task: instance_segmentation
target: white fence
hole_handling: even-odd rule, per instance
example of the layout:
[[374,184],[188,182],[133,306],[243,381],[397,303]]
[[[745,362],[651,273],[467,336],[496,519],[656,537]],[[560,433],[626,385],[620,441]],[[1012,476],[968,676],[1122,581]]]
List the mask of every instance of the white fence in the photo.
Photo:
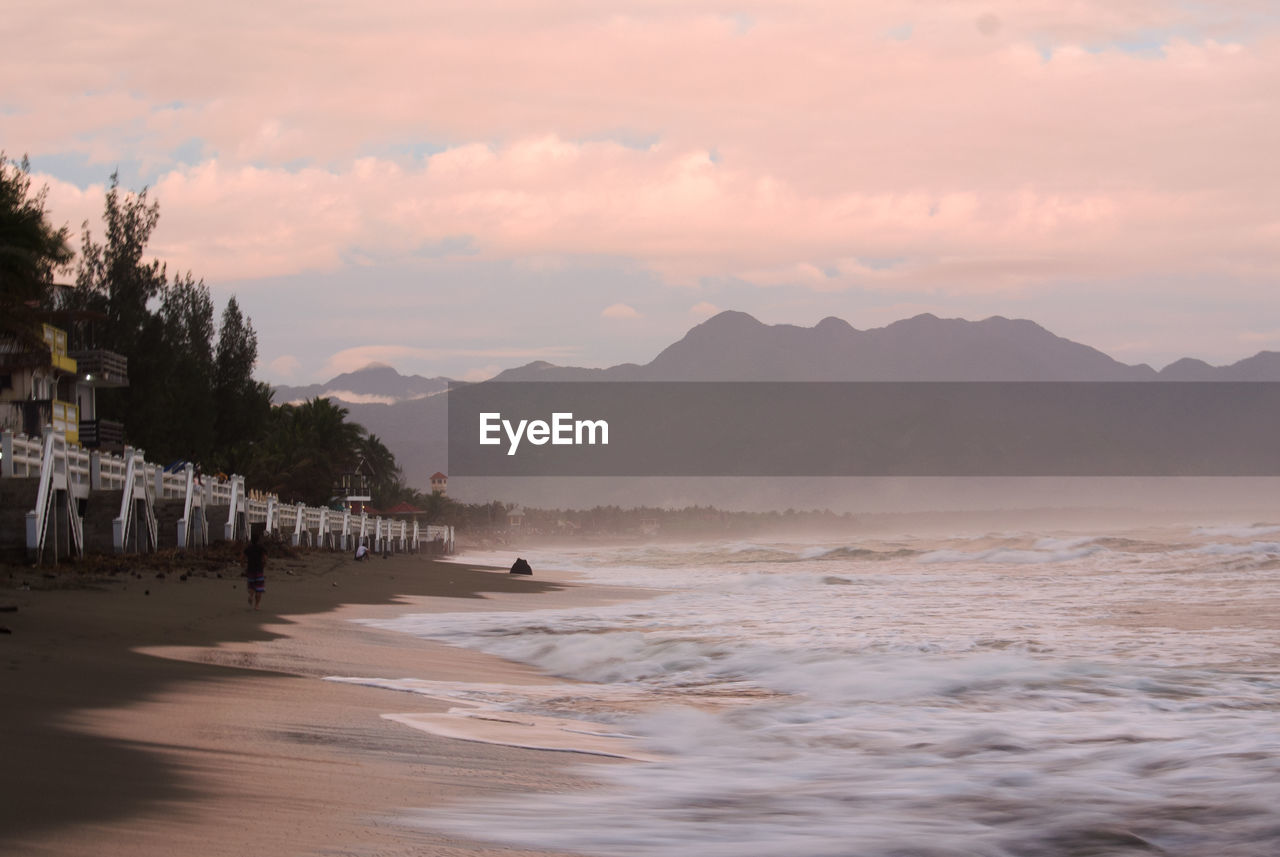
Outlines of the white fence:
[[[58,554],[58,520],[66,520],[69,532],[63,541],[72,553],[84,554],[84,534],[79,501],[89,501],[91,491],[119,491],[118,513],[112,521],[112,543],[116,553],[126,552],[132,533],[134,550],[156,550],[160,541],[155,510],[158,500],[182,499],[182,516],[177,522],[176,545],[181,548],[208,545],[211,532],[228,541],[246,537],[250,526],[260,525],[263,531],[290,540],[292,544],[351,551],[360,543],[377,552],[415,552],[425,543],[438,544],[448,553],[455,547],[452,526],[422,526],[415,522],[280,502],[278,496],[247,491],[243,475],[218,480],[197,476],[191,463],[172,471],[146,461],[142,451],[126,447],[123,457],[101,453],[66,443],[63,433],[47,429],[44,440],[6,431],[0,434],[0,479],[39,478],[37,507],[27,512],[26,549],[37,562],[41,561],[52,525],[55,560]],[[221,520],[209,520],[211,512]]]

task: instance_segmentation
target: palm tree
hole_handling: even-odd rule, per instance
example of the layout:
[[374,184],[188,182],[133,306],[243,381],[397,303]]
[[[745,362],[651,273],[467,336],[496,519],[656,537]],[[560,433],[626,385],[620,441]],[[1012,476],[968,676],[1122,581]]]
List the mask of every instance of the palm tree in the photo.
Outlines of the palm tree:
[[317,397],[298,405],[286,405],[273,409],[267,434],[257,446],[252,466],[247,469],[252,482],[280,495],[285,501],[300,501],[315,505],[327,505],[343,474],[353,471],[357,465],[365,430],[357,424],[346,421],[347,410],[324,398]]
[[389,501],[394,502],[403,491],[400,483],[401,471],[393,454],[376,435],[370,434],[360,443],[360,453],[372,484],[372,493],[375,505],[380,506],[389,505]]

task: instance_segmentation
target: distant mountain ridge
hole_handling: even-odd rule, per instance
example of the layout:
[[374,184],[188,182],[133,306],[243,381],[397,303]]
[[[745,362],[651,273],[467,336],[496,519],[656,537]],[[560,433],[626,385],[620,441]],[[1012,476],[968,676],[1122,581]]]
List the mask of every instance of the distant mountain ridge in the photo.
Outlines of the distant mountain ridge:
[[623,364],[605,369],[560,367],[541,361],[502,372],[494,380],[509,381],[642,381],[1138,381],[1149,380],[1186,381],[1280,380],[1280,352],[1263,352],[1229,366],[1217,367],[1186,357],[1158,372],[1146,364],[1126,365],[1094,348],[1057,336],[1033,321],[996,316],[975,322],[923,314],[879,328],[859,330],[840,318],[827,317],[811,328],[789,325],[765,325],[745,312],[725,311],[697,326],[645,365]]
[[451,380],[443,377],[429,378],[418,375],[403,375],[389,365],[374,363],[355,371],[342,374],[324,383],[299,386],[274,386],[274,403],[281,404],[323,396],[345,402],[360,403],[380,402],[386,404],[421,398],[447,390]]
[[[494,381],[1230,381],[1280,381],[1280,352],[1264,351],[1225,367],[1190,358],[1181,359],[1158,371],[1145,364],[1127,365],[1094,348],[1057,336],[1031,320],[994,317],[975,322],[923,314],[878,328],[858,330],[843,320],[830,316],[812,327],[764,324],[745,312],[725,311],[696,326],[646,364],[623,364],[603,369],[557,366],[540,360],[500,373]],[[452,382],[448,378],[404,375],[384,364],[374,364],[317,385],[275,387],[274,402],[280,404],[323,395],[341,403],[355,420],[380,437],[397,457],[409,485],[426,490],[432,472],[447,469],[447,409],[443,393]]]

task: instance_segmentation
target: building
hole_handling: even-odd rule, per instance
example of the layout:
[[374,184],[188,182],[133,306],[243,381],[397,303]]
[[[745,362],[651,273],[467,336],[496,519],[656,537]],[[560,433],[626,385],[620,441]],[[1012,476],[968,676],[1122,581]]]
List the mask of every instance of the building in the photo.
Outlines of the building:
[[97,346],[97,326],[106,320],[105,314],[89,311],[61,311],[52,314],[53,318],[68,331],[69,354],[76,362],[75,402],[79,413],[79,441],[82,446],[119,453],[123,451],[125,438],[124,425],[118,421],[102,419],[98,416],[97,393],[99,389],[129,387],[127,358],[120,354]]
[[85,447],[120,453],[124,447],[124,426],[121,422],[98,419],[96,393],[99,388],[128,386],[127,359],[122,355],[96,347],[94,340],[94,323],[105,318],[101,313],[59,311],[41,314],[47,321],[41,323],[35,335],[14,331],[0,335],[0,428],[33,437],[42,435],[45,425],[64,432],[67,440]]
[[447,495],[447,476],[441,472],[437,471],[430,478],[430,485],[431,493],[442,495]]
[[372,479],[372,470],[362,456],[354,470],[342,475],[338,484],[334,489],[334,496],[337,505],[354,515],[375,513],[371,505]]
[[40,436],[47,425],[64,432],[69,442],[79,443],[79,411],[76,402],[77,361],[68,354],[66,331],[44,322],[38,338],[14,333],[0,338],[0,429],[32,436]]
[[411,520],[418,521],[426,514],[424,510],[416,508],[406,501],[402,501],[388,509],[383,513],[389,516],[399,518],[406,518]]

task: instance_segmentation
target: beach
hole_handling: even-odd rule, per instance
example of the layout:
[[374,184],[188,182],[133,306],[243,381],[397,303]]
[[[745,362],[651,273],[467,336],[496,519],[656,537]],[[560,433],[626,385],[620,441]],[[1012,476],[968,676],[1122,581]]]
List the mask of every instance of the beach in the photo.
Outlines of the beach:
[[[487,854],[487,847],[394,823],[395,812],[500,792],[582,788],[582,775],[570,771],[564,754],[441,738],[384,718],[386,712],[431,713],[449,706],[423,696],[323,680],[331,675],[534,684],[551,681],[533,670],[504,660],[354,624],[350,619],[449,609],[522,609],[608,602],[625,594],[573,583],[566,575],[540,572],[532,578],[407,555],[356,563],[347,555],[318,552],[268,560],[268,582],[262,612],[247,610],[243,581],[234,567],[181,581],[179,573],[123,575],[70,588],[70,573],[51,580],[35,569],[15,569],[0,601],[18,610],[1,614],[4,700],[0,715],[5,761],[0,800],[0,853],[15,855],[96,855]],[[573,761],[619,762],[574,754]]]
[[1156,526],[858,534],[741,540],[558,544],[528,549],[535,576],[509,576],[510,551],[470,551],[458,563],[399,556],[360,563],[320,551],[270,560],[263,612],[247,611],[242,579],[121,574],[87,589],[40,577],[3,591],[5,672],[6,782],[0,808],[0,853],[24,855],[586,855],[604,857],[898,857],[902,854],[1272,857],[1280,846],[1274,810],[1280,791],[1280,523],[1199,519]]

